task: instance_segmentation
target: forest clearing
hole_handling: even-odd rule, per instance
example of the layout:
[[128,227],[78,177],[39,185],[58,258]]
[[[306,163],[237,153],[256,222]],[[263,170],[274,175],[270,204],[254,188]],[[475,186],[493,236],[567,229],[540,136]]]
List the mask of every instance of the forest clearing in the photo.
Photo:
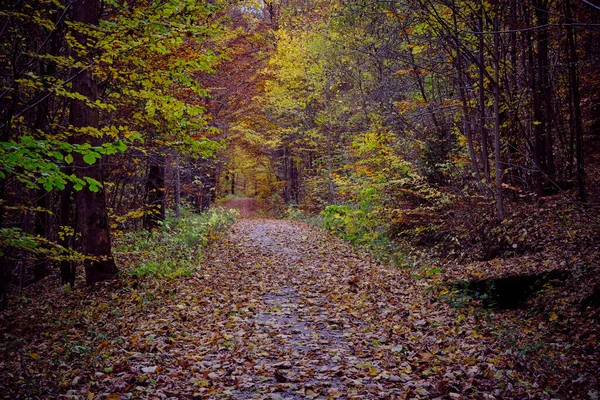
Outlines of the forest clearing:
[[548,399],[598,400],[600,392],[600,4],[591,0],[7,0],[0,3],[0,399]]

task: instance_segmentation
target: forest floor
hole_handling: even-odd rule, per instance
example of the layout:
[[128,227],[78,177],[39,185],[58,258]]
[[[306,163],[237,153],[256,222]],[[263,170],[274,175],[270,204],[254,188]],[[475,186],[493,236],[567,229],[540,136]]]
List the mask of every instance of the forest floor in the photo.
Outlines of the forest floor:
[[[235,224],[229,237],[211,246],[201,267],[193,275],[172,280],[120,281],[103,284],[93,289],[83,287],[67,295],[53,290],[30,296],[29,301],[0,316],[0,398],[126,399],[131,398],[333,399],[598,399],[599,352],[597,321],[584,312],[564,314],[565,300],[543,310],[523,308],[504,310],[486,308],[446,283],[441,273],[427,273],[382,266],[365,253],[319,229],[297,222],[244,218]],[[545,295],[556,295],[565,288],[548,287]]]

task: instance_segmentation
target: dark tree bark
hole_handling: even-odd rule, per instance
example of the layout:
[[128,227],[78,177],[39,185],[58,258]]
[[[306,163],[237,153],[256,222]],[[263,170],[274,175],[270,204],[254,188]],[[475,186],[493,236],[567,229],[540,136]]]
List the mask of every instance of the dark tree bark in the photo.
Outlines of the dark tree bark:
[[328,184],[328,198],[329,204],[335,204],[335,190],[332,173],[333,173],[332,160],[333,156],[332,147],[332,134],[331,130],[332,130],[330,122],[328,122],[327,131],[327,162]]
[[583,151],[583,131],[581,115],[579,84],[579,79],[577,69],[578,63],[578,59],[573,29],[570,24],[573,22],[572,17],[571,3],[570,0],[565,0],[565,5],[566,25],[569,53],[569,59],[568,63],[570,91],[572,96],[573,116],[573,126],[574,130],[577,165],[576,171],[577,177],[578,193],[581,200],[585,201],[586,197],[585,184],[584,154]]
[[[72,202],[73,185],[69,183],[61,193],[59,213],[59,243],[65,250],[62,256],[67,256],[66,249],[70,249],[74,247],[74,228],[76,224],[73,217],[72,208],[73,203]],[[60,265],[60,270],[61,282],[63,285],[68,284],[72,287],[74,286],[76,273],[76,265],[72,260],[62,259]],[[72,173],[72,168],[68,168],[64,173]]]
[[[456,13],[453,13],[454,41],[454,45],[456,53],[455,63],[455,67],[457,75],[457,85],[459,89],[459,96],[461,101],[463,113],[463,133],[467,138],[469,153],[473,170],[477,185],[483,195],[485,192],[485,188],[481,180],[481,176],[474,147],[472,134],[471,131],[471,112],[469,106],[469,102],[466,91],[466,79],[464,78],[463,65],[463,59],[460,46],[458,34],[458,26],[456,17]],[[452,2],[453,10],[455,10],[456,6],[455,2]],[[478,36],[483,37],[482,33]],[[484,159],[484,165],[487,163]],[[479,89],[482,90],[483,86]]]
[[282,177],[279,179],[285,183],[285,185],[283,188],[283,197],[286,204],[290,203],[291,199],[290,191],[289,176],[289,162],[290,158],[288,153],[289,153],[288,147],[283,147],[283,154],[281,158],[282,165],[283,169],[282,174]]
[[291,199],[291,203],[295,204],[299,204],[300,196],[299,168],[296,161],[292,158],[290,161],[290,171]]
[[496,4],[496,6],[494,21],[494,42],[494,74],[495,82],[493,83],[494,91],[494,141],[495,163],[495,175],[497,194],[496,210],[497,216],[500,221],[504,220],[503,190],[502,185],[502,181],[504,170],[501,159],[500,138],[500,117],[499,113],[500,91],[500,75],[499,77],[500,65],[499,38],[498,29],[499,25],[498,21],[499,17],[499,5]]
[[552,118],[552,88],[550,82],[549,72],[550,68],[549,51],[549,43],[548,30],[547,26],[549,21],[549,5],[547,0],[535,0],[534,5],[537,25],[541,27],[537,32],[537,61],[539,93],[540,95],[538,99],[539,105],[539,125],[541,130],[540,134],[544,134],[543,143],[539,144],[544,146],[545,166],[545,172],[551,180],[555,174],[555,165],[553,151]]
[[174,181],[174,208],[176,217],[181,217],[181,184],[180,171],[178,158],[176,155],[173,167]]
[[165,187],[165,167],[164,165],[165,157],[161,155],[155,158],[154,161],[149,167],[148,177],[146,183],[146,204],[150,209],[145,218],[144,223],[145,227],[149,229],[156,227],[160,221],[163,221],[165,217],[165,196],[166,192]]
[[491,179],[488,144],[488,133],[486,123],[486,107],[485,100],[484,77],[485,68],[484,57],[484,37],[483,33],[484,25],[484,7],[480,5],[480,14],[478,20],[478,25],[480,34],[478,40],[478,55],[479,65],[478,72],[479,94],[479,111],[481,135],[481,144],[483,167],[486,183],[490,183]]
[[[35,233],[36,235],[47,239],[49,235],[48,233],[50,225],[49,216],[48,212],[42,211],[44,212],[37,212],[35,216]],[[45,258],[36,262],[33,269],[34,279],[36,282],[44,278],[47,274],[49,263]],[[48,210],[50,204],[48,200],[50,194],[43,190],[37,190],[35,193],[37,197],[36,202],[37,207],[43,210]]]
[[[527,47],[528,65],[530,81],[529,80],[532,97],[532,102],[534,125],[533,161],[535,165],[533,173],[533,178],[535,190],[538,197],[543,195],[542,175],[545,168],[545,148],[542,121],[543,115],[541,105],[541,97],[538,88],[538,81],[536,74],[534,56],[533,41],[531,31],[525,33],[527,40]],[[529,7],[525,6],[523,8],[526,27],[531,25],[531,19]]]
[[[110,229],[106,205],[105,190],[99,187],[97,193],[85,188],[76,193],[75,199],[77,214],[77,232],[81,234],[80,245],[82,253],[88,258],[84,262],[87,283],[91,284],[113,278],[118,271],[112,255]],[[84,102],[79,100],[72,100],[69,120],[74,127],[90,127],[97,128],[99,124],[99,114],[97,109],[91,108]],[[99,21],[99,2],[95,0],[78,0],[73,3],[73,21],[91,25],[97,25]],[[77,72],[72,84],[73,91],[86,97],[93,102],[97,99],[97,85],[93,75],[87,68]],[[79,156],[75,158],[76,173],[80,177],[89,177],[102,183],[102,162],[97,162],[91,166],[84,162],[83,158]],[[90,143],[93,147],[103,143],[100,138],[79,134],[73,139],[76,144]],[[84,34],[76,33],[76,39],[85,46],[88,39]]]

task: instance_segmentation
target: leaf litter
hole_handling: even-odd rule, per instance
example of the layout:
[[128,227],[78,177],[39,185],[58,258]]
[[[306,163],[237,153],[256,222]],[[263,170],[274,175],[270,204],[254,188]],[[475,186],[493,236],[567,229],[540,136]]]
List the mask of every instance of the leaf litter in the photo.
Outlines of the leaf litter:
[[460,307],[453,303],[456,299],[436,275],[416,278],[412,271],[382,266],[367,254],[318,229],[298,222],[254,219],[237,221],[229,237],[209,247],[202,266],[192,276],[163,281],[157,279],[110,282],[92,289],[79,289],[67,296],[50,290],[28,303],[1,315],[0,346],[0,393],[6,398],[128,399],[133,398],[336,399],[548,399],[556,398],[597,399],[599,350],[596,321],[587,314],[564,316],[550,310],[538,315],[521,309],[498,311],[478,307],[477,301],[461,299]]

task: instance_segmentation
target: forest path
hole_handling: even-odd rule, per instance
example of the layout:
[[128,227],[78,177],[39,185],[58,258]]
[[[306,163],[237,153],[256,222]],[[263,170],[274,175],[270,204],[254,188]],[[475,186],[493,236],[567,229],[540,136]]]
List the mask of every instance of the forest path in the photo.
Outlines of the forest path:
[[261,203],[257,199],[244,197],[242,198],[235,198],[223,200],[219,200],[217,204],[225,208],[238,210],[240,218],[256,218],[261,210]]
[[[352,368],[358,372],[362,365],[372,367],[378,364],[361,358],[360,343],[353,343],[350,330],[364,324],[359,316],[344,315],[333,300],[342,296],[355,297],[349,289],[355,289],[356,283],[350,283],[360,267],[369,262],[340,243],[321,242],[318,238],[325,235],[301,224],[282,221],[263,221],[239,221],[231,238],[245,253],[246,266],[254,270],[249,276],[256,285],[257,304],[252,316],[240,321],[250,329],[243,343],[246,347],[257,350],[252,356],[253,372],[241,379],[241,383],[233,393],[234,397],[242,399],[255,394],[275,398],[338,397],[349,392],[356,384],[347,370]],[[380,391],[374,380],[359,384],[374,393]]]
[[205,376],[212,381],[198,392],[204,396],[221,393],[236,399],[373,398],[399,398],[417,388],[423,395],[434,383],[407,375],[415,370],[410,361],[419,358],[411,347],[418,347],[417,343],[408,345],[407,333],[411,333],[412,339],[430,340],[411,328],[414,323],[418,331],[425,323],[420,310],[426,303],[409,305],[409,297],[424,288],[404,273],[379,266],[372,258],[333,236],[304,224],[290,221],[246,219],[236,222],[229,239],[212,248],[207,257],[208,269],[215,272],[205,275],[214,285],[210,293],[225,303],[216,329],[219,352],[210,351],[203,355],[203,365],[210,370]]

